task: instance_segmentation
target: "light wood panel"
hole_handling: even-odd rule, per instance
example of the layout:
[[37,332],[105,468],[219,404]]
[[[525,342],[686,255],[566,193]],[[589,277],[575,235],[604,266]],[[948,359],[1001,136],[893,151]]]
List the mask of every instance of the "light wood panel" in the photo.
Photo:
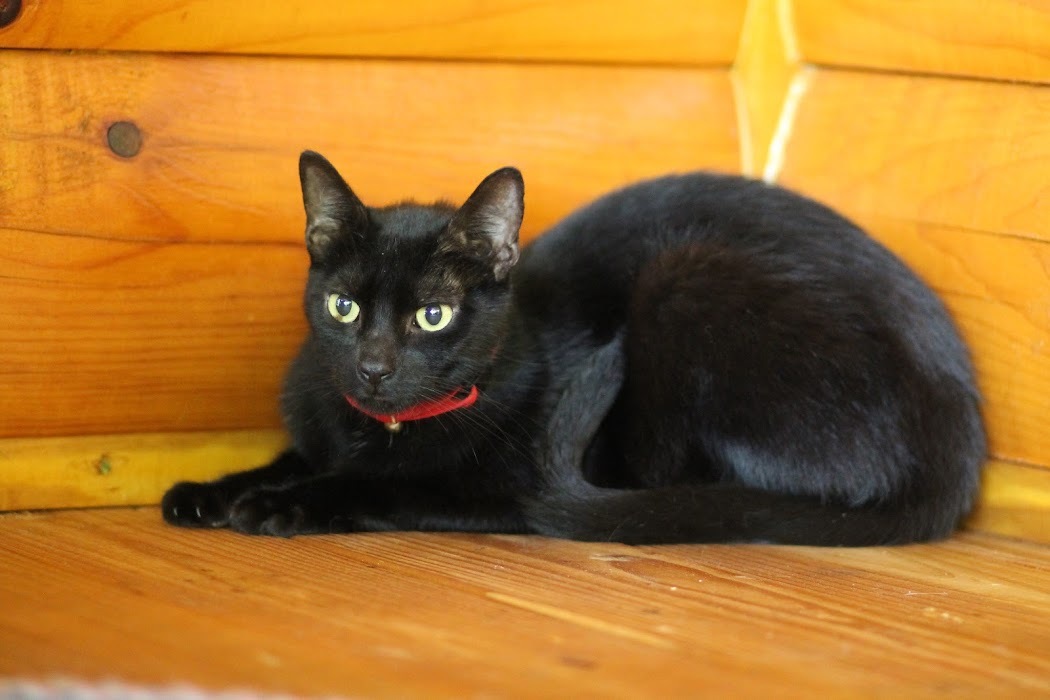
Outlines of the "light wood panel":
[[300,299],[308,261],[301,246],[265,244],[180,244],[136,243],[0,229],[0,394],[0,437],[162,431],[217,430],[278,425],[276,397],[283,374],[304,333]]
[[1035,697],[1050,691],[1050,638],[1044,619],[1050,600],[1050,552],[1044,547],[969,534],[939,545],[851,550],[728,546],[630,547],[515,537],[401,534],[272,539],[166,528],[155,508],[0,517],[5,562],[0,575],[0,676],[121,680],[147,684],[188,683],[211,690],[235,688],[295,694],[382,697],[874,697]]
[[165,433],[38,438],[11,438],[0,440],[0,511],[58,508],[157,504],[168,487],[180,480],[206,481],[234,471],[239,471],[268,463],[288,442],[281,430],[187,433]]
[[1050,107],[1050,89],[919,78],[818,71],[801,103],[784,158],[781,182],[836,206],[894,249],[944,296],[974,350],[987,405],[992,448],[998,457],[1050,465],[1050,320],[1050,186],[1045,163],[1050,162],[1050,122],[1038,117]]
[[803,60],[830,65],[865,67],[905,72],[938,73],[1010,80],[1050,82],[1050,4],[1040,0],[922,0],[791,0]]
[[806,190],[850,211],[878,212],[881,216],[1048,241],[1050,237],[1050,180],[1047,176],[1050,151],[1050,89],[1043,87],[837,71],[818,71],[800,105],[786,153],[782,182],[804,185]]
[[23,0],[23,15],[8,30],[0,30],[0,46],[24,48],[82,49],[270,54],[536,60],[727,65],[733,60],[746,0],[489,0],[483,4],[470,0],[447,0],[437,3],[426,0],[285,3],[244,0],[169,0],[145,3],[128,0]]
[[[298,152],[308,147],[328,155],[367,204],[384,204],[409,198],[464,200],[486,174],[508,163],[522,168],[526,182],[526,238],[603,191],[642,177],[705,166],[737,171],[739,164],[732,93],[726,71],[679,69],[396,62],[248,57],[60,54],[10,51],[4,53],[4,78],[0,85],[0,221],[10,228],[131,239],[213,241],[300,241],[303,223],[297,173]],[[141,129],[145,142],[139,155],[127,160],[110,153],[104,141],[109,123],[132,119]]]

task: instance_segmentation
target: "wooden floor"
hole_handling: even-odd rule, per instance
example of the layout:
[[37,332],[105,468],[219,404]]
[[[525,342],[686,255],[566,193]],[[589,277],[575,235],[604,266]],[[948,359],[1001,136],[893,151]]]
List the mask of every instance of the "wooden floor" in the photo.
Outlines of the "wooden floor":
[[392,534],[274,539],[245,537],[222,531],[186,531],[163,526],[157,509],[147,508],[0,515],[0,678],[46,681],[59,677],[93,683],[111,679],[161,689],[188,684],[204,690],[370,697],[881,697],[934,696],[999,698],[1050,696],[1050,547],[967,533],[947,543],[889,549],[833,550],[747,546],[632,547],[503,536]]

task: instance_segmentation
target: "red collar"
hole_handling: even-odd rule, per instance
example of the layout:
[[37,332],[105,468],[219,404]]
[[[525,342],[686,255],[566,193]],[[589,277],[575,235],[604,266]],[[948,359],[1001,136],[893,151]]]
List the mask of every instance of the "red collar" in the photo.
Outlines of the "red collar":
[[474,404],[478,397],[478,388],[472,385],[465,396],[461,396],[463,389],[458,389],[443,397],[432,401],[426,401],[394,414],[375,414],[365,409],[349,395],[344,396],[349,404],[359,411],[372,418],[383,423],[389,431],[396,432],[400,430],[404,421],[413,421],[432,417],[455,410],[468,407]]

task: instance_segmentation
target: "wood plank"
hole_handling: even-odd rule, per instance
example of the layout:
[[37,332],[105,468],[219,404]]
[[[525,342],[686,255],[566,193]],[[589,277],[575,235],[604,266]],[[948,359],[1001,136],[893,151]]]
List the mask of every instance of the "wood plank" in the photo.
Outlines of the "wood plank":
[[1046,165],[1050,160],[1050,89],[1042,87],[823,70],[816,73],[798,110],[781,181],[797,185],[850,211],[879,212],[883,217],[930,223],[1048,241],[1050,237],[1050,184]]
[[148,685],[187,683],[202,689],[377,697],[683,697],[921,697],[949,693],[954,697],[1034,697],[1050,691],[1050,636],[1043,621],[1050,602],[1050,552],[1044,547],[969,534],[936,545],[852,550],[729,546],[630,547],[517,537],[398,534],[277,539],[240,537],[224,531],[184,531],[164,527],[155,508],[0,517],[6,564],[0,571],[0,675],[46,679],[58,676],[89,682],[107,678]]
[[144,51],[434,58],[728,65],[733,60],[746,0],[562,0],[558,1],[490,0],[480,4],[472,0],[446,0],[438,4],[424,0],[406,0],[393,4],[376,0],[360,0],[350,3],[284,3],[243,0],[170,0],[142,3],[131,0],[23,0],[23,15],[8,30],[0,30],[0,46],[26,48],[127,50]]
[[[378,205],[406,199],[463,201],[486,174],[508,163],[522,168],[527,184],[526,238],[601,192],[643,177],[702,166],[739,170],[733,97],[726,70],[492,64],[391,62],[296,58],[73,54],[9,51],[4,54],[4,80],[0,82],[0,218],[8,228],[144,240],[241,241],[247,240],[299,242],[304,224],[297,178],[297,156],[304,147],[321,151],[338,166],[365,202]],[[130,160],[112,154],[105,145],[108,126],[118,120],[133,120],[145,139],[140,153]]]
[[301,341],[305,327],[300,302],[308,261],[302,246],[265,244],[167,244],[126,242],[0,229],[0,391],[7,399],[0,404],[0,437],[167,431],[217,430],[278,426],[276,396],[286,366]]
[[204,481],[269,462],[287,443],[287,438],[281,430],[110,435],[46,438],[11,438],[0,440],[0,511],[101,506],[157,504],[168,487],[180,480]]
[[794,22],[804,60],[826,65],[862,67],[908,72],[935,73],[1021,81],[1050,82],[1050,4],[1037,0],[926,0],[922,2],[907,0],[793,0]]
[[[1040,88],[917,78],[818,71],[799,107],[793,131],[786,148],[781,182],[833,205],[862,224],[914,267],[946,300],[974,350],[984,392],[993,452],[998,457],[1045,465],[1050,463],[1050,436],[1045,429],[1050,416],[1050,296],[1050,185],[1045,164],[1050,161],[1050,128],[1038,115],[1050,104],[1050,91]],[[843,119],[843,114],[864,115],[857,119]]]
[[978,506],[968,522],[968,528],[1050,544],[1050,469],[998,461],[993,461],[985,468]]

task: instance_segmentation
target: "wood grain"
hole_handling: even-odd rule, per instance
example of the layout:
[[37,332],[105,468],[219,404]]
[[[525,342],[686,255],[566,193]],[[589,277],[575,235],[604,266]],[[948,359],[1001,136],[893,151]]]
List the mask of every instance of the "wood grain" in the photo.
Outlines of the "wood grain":
[[245,688],[263,692],[378,697],[806,697],[1034,697],[1050,691],[1050,636],[1043,621],[1050,601],[1050,553],[1043,547],[970,534],[937,545],[850,550],[728,546],[630,547],[515,537],[403,534],[275,539],[239,537],[224,531],[185,531],[165,527],[154,508],[0,517],[6,564],[0,570],[0,675],[42,678],[116,679],[143,684],[190,683],[205,689]]
[[1050,4],[1039,0],[925,0],[919,3],[908,0],[793,0],[793,14],[803,60],[828,65],[863,67],[905,72],[936,73],[1020,81],[1050,82]]
[[0,394],[0,437],[165,431],[218,430],[278,426],[276,398],[285,367],[304,336],[301,297],[308,261],[302,246],[265,244],[166,244],[118,241],[0,229]]
[[0,33],[0,46],[23,48],[84,49],[184,52],[565,61],[726,65],[732,63],[746,0],[489,0],[483,4],[468,0],[404,0],[394,4],[378,1],[286,3],[239,0],[168,0],[146,3],[123,0],[23,0],[23,14],[15,24]]
[[[1050,464],[1050,321],[1050,182],[1046,165],[1050,160],[1050,122],[1037,116],[1050,106],[1050,91],[1040,88],[905,77],[817,71],[798,111],[795,125],[786,150],[781,182],[829,203],[849,215],[898,253],[945,298],[975,352],[995,456],[1038,464]],[[856,119],[841,119],[843,114],[864,115]]]
[[[406,199],[463,201],[486,174],[505,164],[516,164],[525,173],[527,197],[524,237],[531,236],[582,203],[615,186],[664,172],[705,167],[738,170],[739,162],[732,92],[726,70],[398,62],[221,56],[95,55],[9,51],[4,54],[4,79],[0,84],[0,221],[9,228],[141,240],[300,242],[304,223],[297,176],[297,156],[305,147],[320,151],[335,163],[366,203],[380,205]],[[117,119],[137,123],[145,140],[140,154],[128,160],[112,154],[105,145],[106,129]]]
[[179,480],[204,481],[267,463],[287,444],[287,438],[281,430],[110,435],[45,438],[9,438],[0,440],[0,511],[80,507],[157,504],[166,489]]

